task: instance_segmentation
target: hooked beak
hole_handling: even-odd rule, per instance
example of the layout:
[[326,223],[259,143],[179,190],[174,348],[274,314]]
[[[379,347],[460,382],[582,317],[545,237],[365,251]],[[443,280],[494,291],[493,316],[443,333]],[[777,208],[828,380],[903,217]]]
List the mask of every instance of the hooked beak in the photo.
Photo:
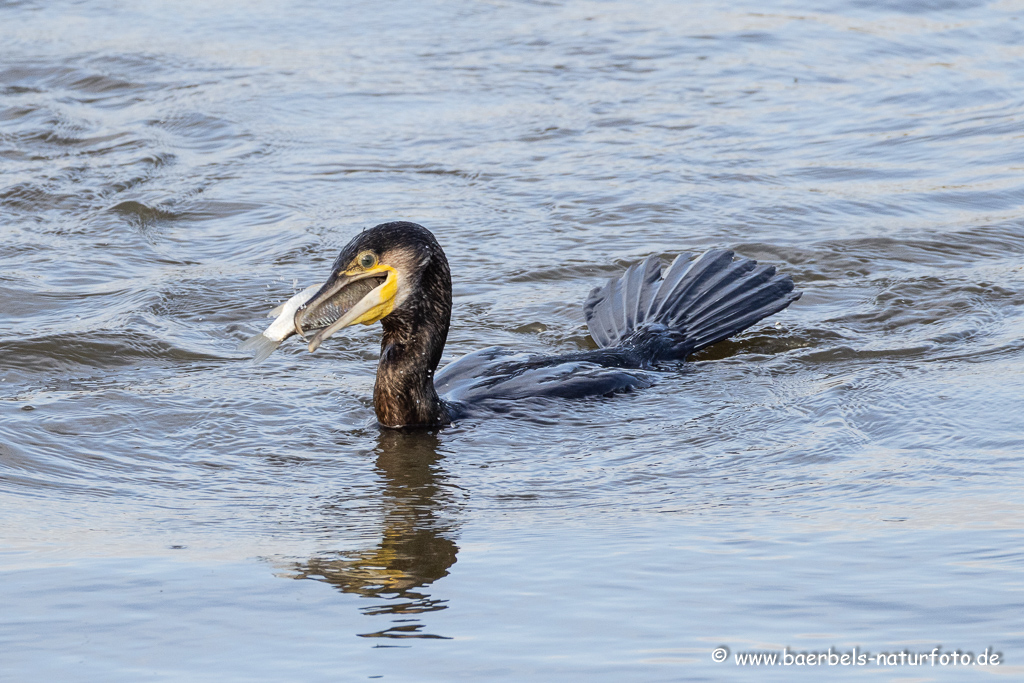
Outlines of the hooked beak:
[[304,329],[320,329],[308,343],[308,350],[312,353],[327,339],[340,329],[357,323],[371,324],[390,314],[394,307],[398,289],[398,273],[393,267],[381,264],[367,270],[334,274],[309,301],[295,312],[294,325],[296,332],[305,338]]

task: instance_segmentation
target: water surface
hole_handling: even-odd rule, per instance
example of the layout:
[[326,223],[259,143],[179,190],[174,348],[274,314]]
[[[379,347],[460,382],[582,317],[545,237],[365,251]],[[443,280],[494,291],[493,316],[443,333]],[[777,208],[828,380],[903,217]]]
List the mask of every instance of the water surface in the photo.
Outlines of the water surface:
[[[190,680],[791,680],[796,677],[956,680],[988,673],[1023,675],[1024,355],[1024,47],[1019,6],[1006,2],[663,3],[579,2],[216,3],[0,2],[0,573],[0,679],[83,681]],[[265,324],[266,311],[325,274],[338,249],[361,229],[388,220],[413,220],[433,229],[453,265],[455,312],[444,362],[489,344],[554,354],[590,347],[580,305],[589,290],[637,259],[723,246],[790,272],[805,295],[789,309],[686,363],[662,367],[653,388],[610,398],[533,404],[420,435],[379,430],[370,403],[380,328],[346,329],[313,355],[291,342],[254,367],[234,347]],[[731,650],[999,650],[1006,664],[995,668],[742,668],[710,658],[722,644]]]

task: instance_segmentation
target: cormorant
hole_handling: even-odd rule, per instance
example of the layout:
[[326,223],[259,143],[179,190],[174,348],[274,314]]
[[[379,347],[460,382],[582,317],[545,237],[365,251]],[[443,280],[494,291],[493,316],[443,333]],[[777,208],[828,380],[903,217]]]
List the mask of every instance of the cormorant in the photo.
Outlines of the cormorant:
[[390,222],[361,232],[341,250],[325,283],[308,288],[270,313],[279,317],[267,331],[244,342],[239,348],[255,349],[258,361],[267,356],[285,337],[316,331],[307,345],[311,353],[343,326],[381,322],[383,335],[374,391],[375,415],[382,426],[397,428],[435,428],[452,422],[471,407],[491,399],[517,399],[540,396],[573,397],[603,395],[651,384],[643,374],[629,371],[649,368],[658,361],[683,360],[690,354],[733,335],[788,306],[800,296],[789,276],[723,249],[712,249],[693,259],[680,254],[664,272],[655,256],[629,267],[624,274],[591,291],[583,306],[587,325],[599,349],[554,356],[518,354],[502,347],[485,348],[454,361],[435,374],[449,331],[452,301],[450,268],[444,252],[430,231],[414,222]]

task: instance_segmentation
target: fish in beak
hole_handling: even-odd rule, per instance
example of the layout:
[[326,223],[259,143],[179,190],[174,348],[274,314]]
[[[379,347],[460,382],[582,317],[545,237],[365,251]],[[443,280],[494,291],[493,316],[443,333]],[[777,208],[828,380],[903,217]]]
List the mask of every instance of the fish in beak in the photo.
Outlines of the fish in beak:
[[[357,323],[370,324],[377,322],[402,305],[410,290],[405,273],[416,272],[433,252],[428,247],[424,254],[422,245],[389,244],[387,235],[372,231],[361,233],[342,250],[332,266],[331,275],[326,282],[305,289],[271,312],[270,317],[277,316],[273,324],[262,333],[242,342],[238,349],[254,351],[256,363],[262,361],[285,339],[296,333],[307,340],[309,352],[313,352],[327,339],[340,329]],[[315,331],[311,339],[306,336]]]
[[342,328],[359,323],[369,325],[388,315],[394,309],[398,288],[398,273],[393,267],[383,264],[377,264],[369,268],[359,268],[337,273],[304,303],[295,310],[293,316],[293,329],[305,338],[308,331],[318,330],[308,344],[308,350],[312,353],[327,339]]
[[296,310],[312,298],[322,287],[322,282],[306,288],[293,296],[287,301],[269,312],[267,317],[277,317],[272,324],[264,331],[251,337],[240,343],[237,349],[241,351],[249,351],[253,353],[253,363],[259,363],[266,359],[284,340],[296,333],[294,326],[294,315]]

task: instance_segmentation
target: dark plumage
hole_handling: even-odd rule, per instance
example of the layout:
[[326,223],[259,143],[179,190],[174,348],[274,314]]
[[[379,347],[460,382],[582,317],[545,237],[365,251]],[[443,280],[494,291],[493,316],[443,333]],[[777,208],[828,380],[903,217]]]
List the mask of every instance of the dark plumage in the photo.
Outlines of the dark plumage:
[[[440,361],[449,330],[452,302],[450,269],[443,250],[429,231],[413,223],[390,223],[370,231],[373,248],[384,254],[389,244],[400,247],[410,247],[423,256],[419,268],[412,268],[407,283],[410,293],[403,304],[380,321],[383,328],[380,359],[374,390],[374,406],[379,421],[385,426],[403,426],[436,425],[449,422],[448,414],[434,387],[433,376]],[[378,238],[385,240],[380,246],[375,246]]]
[[[649,385],[650,381],[641,371],[660,361],[685,359],[691,353],[733,335],[799,299],[791,278],[743,257],[734,260],[732,251],[713,249],[693,260],[680,255],[663,273],[658,259],[651,257],[591,292],[583,306],[588,326],[600,349],[557,356],[525,355],[494,346],[457,359],[435,375],[449,331],[452,300],[450,268],[442,249],[430,231],[414,223],[396,222],[379,225],[356,236],[341,252],[333,266],[330,280],[295,314],[295,329],[301,333],[309,320],[321,321],[329,310],[338,322],[316,324],[324,328],[309,345],[312,351],[337,329],[351,324],[381,322],[383,334],[373,402],[379,423],[389,427],[437,427],[453,421],[473,406],[495,399],[518,399],[541,396],[576,397],[606,394]],[[355,306],[343,296],[357,286],[366,289],[367,279],[376,287]]]

